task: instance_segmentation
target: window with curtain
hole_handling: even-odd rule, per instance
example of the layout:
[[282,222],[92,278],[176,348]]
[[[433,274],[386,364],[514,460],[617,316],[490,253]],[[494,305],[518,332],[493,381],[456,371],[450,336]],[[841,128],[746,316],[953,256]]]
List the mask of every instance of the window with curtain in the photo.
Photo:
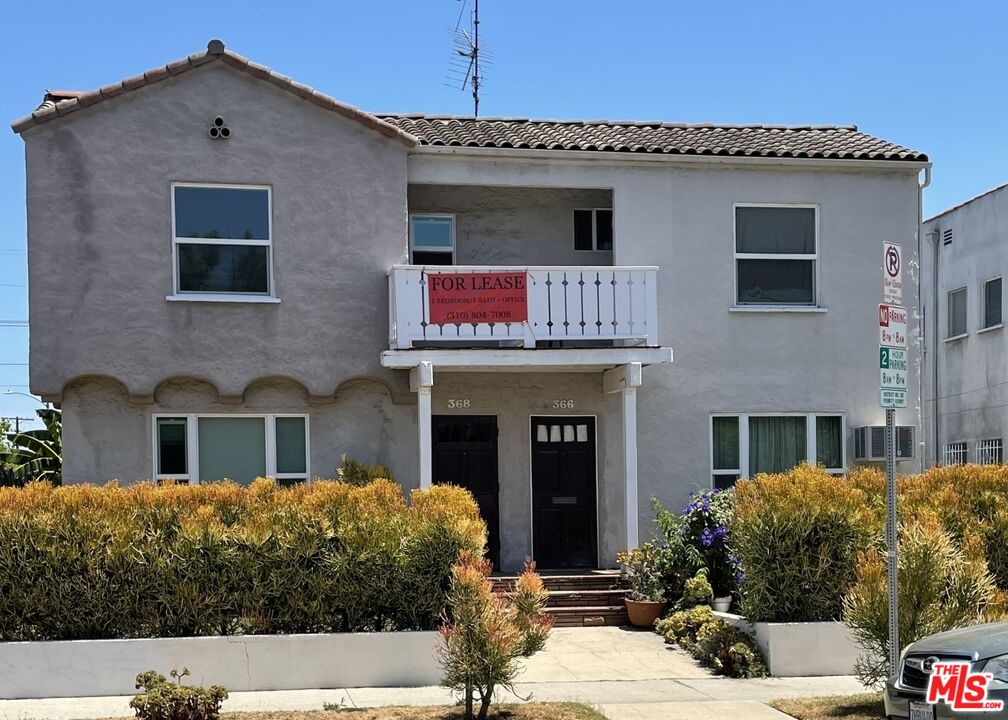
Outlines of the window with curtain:
[[728,489],[739,479],[740,471],[739,418],[735,416],[714,416],[712,420],[712,487],[719,489]]
[[807,460],[820,465],[830,472],[843,472],[846,466],[844,416],[837,414],[815,413],[784,415],[751,415],[743,413],[735,415],[711,415],[711,465],[712,487],[723,489],[731,486],[741,477],[750,477],[758,473],[784,472]]
[[986,281],[984,284],[984,328],[990,328],[1002,325],[1002,282],[1000,277]]
[[260,417],[202,417],[197,420],[199,476],[202,482],[228,479],[241,484],[249,484],[257,477],[267,475],[266,464],[266,440],[264,419]]
[[176,270],[175,285],[176,293],[222,293],[267,295],[271,292],[270,269],[271,234],[270,189],[263,187],[241,187],[177,184],[172,187],[174,212],[172,222]]
[[784,416],[749,416],[749,474],[782,472],[791,469],[807,459],[807,446],[806,417]]
[[740,305],[797,305],[812,306],[816,305],[815,270],[817,258],[816,209],[812,207],[735,206],[735,253],[737,288],[736,302]]

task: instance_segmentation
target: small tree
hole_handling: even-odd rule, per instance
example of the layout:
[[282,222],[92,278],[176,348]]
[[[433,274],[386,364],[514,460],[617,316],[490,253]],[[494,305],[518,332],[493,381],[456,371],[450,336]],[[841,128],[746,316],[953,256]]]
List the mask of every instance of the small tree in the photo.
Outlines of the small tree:
[[[900,643],[907,644],[934,633],[983,622],[996,589],[982,557],[982,539],[964,539],[962,546],[955,543],[936,518],[923,516],[901,528],[898,562],[898,606]],[[857,659],[853,672],[865,686],[880,686],[887,676],[889,647],[887,577],[884,551],[880,548],[863,554],[857,562],[855,582],[844,599],[844,619],[856,641],[866,652]]]
[[473,720],[474,697],[478,697],[481,703],[478,715],[479,720],[486,720],[495,689],[501,686],[511,691],[519,669],[518,659],[531,656],[543,647],[554,621],[543,610],[548,594],[535,570],[534,562],[528,561],[510,596],[497,596],[492,593],[490,580],[491,562],[464,550],[452,571],[449,605],[441,629],[442,643],[437,650],[445,674],[441,684],[464,694],[466,720]]
[[21,484],[31,481],[45,481],[60,486],[62,479],[62,456],[61,411],[50,407],[35,411],[45,426],[40,429],[11,433],[6,436],[7,443],[0,457],[0,466],[5,466],[5,473]]

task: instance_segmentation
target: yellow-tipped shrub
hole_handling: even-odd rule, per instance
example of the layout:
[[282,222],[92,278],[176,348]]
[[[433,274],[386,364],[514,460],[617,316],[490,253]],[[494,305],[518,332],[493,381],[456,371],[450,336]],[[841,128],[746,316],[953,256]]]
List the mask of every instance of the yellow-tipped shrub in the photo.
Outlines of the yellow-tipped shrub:
[[415,491],[408,505],[398,484],[380,479],[361,487],[326,481],[283,489],[270,480],[258,480],[247,489],[231,484],[106,487],[32,484],[24,488],[0,488],[0,641],[96,638],[151,637],[221,634],[318,632],[435,628],[445,604],[452,568],[462,550],[481,554],[487,534],[472,496],[457,487],[438,487],[426,492]]

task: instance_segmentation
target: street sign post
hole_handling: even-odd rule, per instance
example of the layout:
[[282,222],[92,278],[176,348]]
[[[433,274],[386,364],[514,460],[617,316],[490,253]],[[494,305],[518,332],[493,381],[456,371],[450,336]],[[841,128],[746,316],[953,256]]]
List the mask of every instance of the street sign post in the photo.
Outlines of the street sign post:
[[897,675],[900,649],[898,622],[898,558],[897,511],[895,462],[895,409],[907,407],[908,342],[908,321],[906,308],[902,306],[902,260],[901,245],[885,241],[883,245],[883,303],[878,305],[880,404],[885,410],[885,444],[887,503],[886,527],[889,642],[889,675]]

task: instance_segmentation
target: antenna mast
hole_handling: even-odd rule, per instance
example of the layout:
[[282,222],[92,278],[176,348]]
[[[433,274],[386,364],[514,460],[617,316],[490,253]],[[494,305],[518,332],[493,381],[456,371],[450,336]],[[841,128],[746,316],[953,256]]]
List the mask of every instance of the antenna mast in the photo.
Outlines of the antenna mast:
[[462,29],[461,24],[468,0],[461,0],[462,6],[457,23],[453,31],[455,46],[455,53],[450,71],[455,75],[455,82],[460,82],[459,87],[463,90],[470,86],[473,100],[474,116],[478,116],[482,81],[481,66],[492,64],[492,55],[487,48],[481,47],[479,39],[479,0],[473,0],[473,9],[471,13],[469,30]]

